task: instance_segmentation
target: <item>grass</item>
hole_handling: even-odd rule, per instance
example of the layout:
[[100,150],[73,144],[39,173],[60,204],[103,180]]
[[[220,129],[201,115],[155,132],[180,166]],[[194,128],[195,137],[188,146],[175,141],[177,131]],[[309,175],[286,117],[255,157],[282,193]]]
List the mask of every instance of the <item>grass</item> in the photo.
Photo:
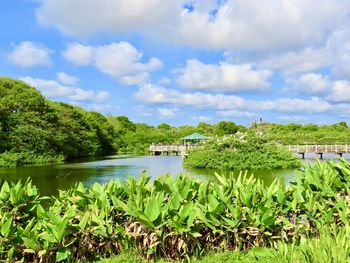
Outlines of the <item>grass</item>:
[[[213,254],[209,254],[201,259],[192,259],[191,262],[196,263],[213,263],[211,262],[220,263],[229,263],[227,262],[238,263],[263,262],[276,262],[276,257],[272,256],[268,256],[259,258],[257,258],[251,253],[245,253],[237,251],[231,251],[227,252]],[[134,254],[128,254],[126,253],[119,256],[112,258],[103,260],[98,263],[147,263],[154,262],[161,263],[170,262],[165,260],[153,261],[149,261],[142,259],[140,255]]]

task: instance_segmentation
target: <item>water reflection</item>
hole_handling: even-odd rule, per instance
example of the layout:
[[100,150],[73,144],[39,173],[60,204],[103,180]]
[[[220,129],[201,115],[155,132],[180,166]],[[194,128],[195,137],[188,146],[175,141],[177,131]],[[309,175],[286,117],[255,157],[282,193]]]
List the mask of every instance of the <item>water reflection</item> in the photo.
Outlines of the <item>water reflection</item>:
[[[202,180],[209,180],[213,179],[214,171],[207,169],[189,169],[182,166],[182,158],[178,156],[145,156],[123,155],[116,156],[109,156],[102,159],[86,159],[79,162],[57,165],[33,167],[5,168],[0,168],[0,180],[8,180],[12,181],[25,180],[30,177],[35,185],[39,188],[40,192],[45,195],[56,195],[59,189],[67,189],[78,182],[82,182],[86,185],[91,185],[96,182],[104,184],[117,178],[124,180],[129,176],[138,178],[143,171],[146,171],[149,176],[153,179],[159,176],[169,173],[174,176],[180,173],[187,174],[192,177]],[[292,180],[296,172],[294,169],[284,169],[280,170],[269,170],[249,171],[249,173],[253,173],[256,177],[261,178],[266,184],[270,184],[275,178],[280,178],[281,181],[287,183]],[[219,171],[224,174],[231,173],[237,176],[239,171]],[[315,163],[315,158],[305,160],[306,163]],[[326,154],[325,159],[330,158]]]

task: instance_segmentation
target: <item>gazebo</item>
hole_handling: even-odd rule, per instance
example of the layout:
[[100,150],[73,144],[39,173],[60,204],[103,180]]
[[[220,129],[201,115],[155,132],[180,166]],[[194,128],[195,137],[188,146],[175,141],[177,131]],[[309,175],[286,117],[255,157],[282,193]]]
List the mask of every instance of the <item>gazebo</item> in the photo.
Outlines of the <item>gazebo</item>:
[[186,143],[187,142],[197,143],[202,140],[206,140],[210,138],[209,137],[202,135],[198,133],[193,133],[193,134],[186,136],[180,139],[184,140],[183,141],[185,145]]

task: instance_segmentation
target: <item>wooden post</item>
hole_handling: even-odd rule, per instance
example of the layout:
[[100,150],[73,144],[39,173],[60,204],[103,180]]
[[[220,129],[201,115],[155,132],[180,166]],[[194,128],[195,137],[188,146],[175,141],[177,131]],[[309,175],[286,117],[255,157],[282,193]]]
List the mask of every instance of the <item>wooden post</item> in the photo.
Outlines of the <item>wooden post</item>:
[[323,153],[321,152],[317,153],[319,154],[321,161],[323,158]]

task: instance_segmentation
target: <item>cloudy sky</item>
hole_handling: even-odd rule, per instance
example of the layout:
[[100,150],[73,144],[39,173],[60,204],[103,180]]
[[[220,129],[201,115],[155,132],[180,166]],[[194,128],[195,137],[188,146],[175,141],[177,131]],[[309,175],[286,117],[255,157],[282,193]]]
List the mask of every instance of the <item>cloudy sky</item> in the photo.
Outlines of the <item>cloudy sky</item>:
[[195,124],[202,121],[212,123],[222,120],[231,120],[242,124],[261,119],[272,122],[285,123],[293,122],[322,124],[348,120],[350,114],[350,0],[155,0],[12,0],[2,2],[0,12],[0,75],[21,79],[39,89],[47,98],[70,103],[106,114],[125,115],[134,121],[156,124],[166,122],[174,125]]

